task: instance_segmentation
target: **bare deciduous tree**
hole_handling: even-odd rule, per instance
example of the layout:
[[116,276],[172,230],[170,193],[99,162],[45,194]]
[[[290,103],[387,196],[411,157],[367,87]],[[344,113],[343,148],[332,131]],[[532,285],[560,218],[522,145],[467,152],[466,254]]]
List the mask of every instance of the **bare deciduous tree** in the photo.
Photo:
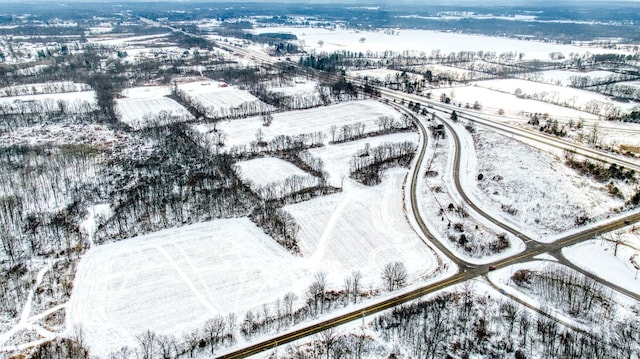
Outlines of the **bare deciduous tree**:
[[407,278],[407,273],[405,265],[401,262],[395,261],[397,262],[391,262],[386,264],[383,270],[382,274],[382,278],[386,286],[388,291],[392,291],[398,289],[402,287],[406,284]]

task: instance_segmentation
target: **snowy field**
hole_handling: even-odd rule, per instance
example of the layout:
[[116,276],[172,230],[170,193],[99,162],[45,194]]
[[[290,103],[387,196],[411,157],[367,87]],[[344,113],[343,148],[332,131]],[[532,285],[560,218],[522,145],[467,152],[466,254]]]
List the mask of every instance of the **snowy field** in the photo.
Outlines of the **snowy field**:
[[[344,276],[357,269],[363,273],[362,290],[381,288],[380,271],[389,261],[403,261],[407,268],[410,284],[431,277],[437,268],[437,258],[413,231],[407,222],[402,207],[402,187],[407,170],[388,170],[382,184],[374,187],[365,187],[350,181],[344,192],[285,207],[303,227],[298,235],[303,257],[293,256],[277,244],[246,218],[219,220],[166,230],[90,249],[79,264],[72,296],[68,306],[67,328],[76,323],[82,323],[92,353],[101,356],[124,345],[137,346],[135,335],[147,329],[152,329],[159,333],[179,335],[189,329],[202,326],[205,320],[219,314],[234,312],[241,318],[244,311],[273,303],[285,293],[291,291],[304,298],[303,293],[317,271],[327,272],[328,290],[341,288]],[[302,299],[294,306],[303,306]]]
[[534,80],[542,82],[564,86],[569,86],[571,83],[571,79],[577,77],[585,77],[594,80],[603,80],[612,76],[619,75],[614,72],[598,70],[582,72],[580,71],[558,70],[547,70],[549,71],[536,72],[531,74]]
[[524,60],[537,59],[548,60],[550,52],[560,52],[565,54],[606,53],[621,51],[590,48],[583,48],[575,46],[477,35],[441,32],[422,30],[400,30],[393,35],[380,31],[357,31],[353,30],[300,27],[255,28],[254,33],[275,32],[290,33],[295,34],[305,50],[328,53],[346,50],[353,52],[383,52],[388,50],[399,52],[407,50],[418,54],[423,53],[429,56],[435,49],[444,54],[463,51],[494,51],[499,54],[505,52],[511,52],[524,53]]
[[[207,111],[207,115],[211,117],[234,116],[249,114],[268,110],[270,107],[260,101],[247,91],[241,90],[217,81],[199,81],[190,83],[178,84],[178,90],[181,91],[196,104],[203,107]],[[244,106],[244,109],[236,114],[233,110]]]
[[366,287],[377,288],[381,286],[380,273],[385,264],[394,261],[404,262],[410,276],[410,283],[428,277],[437,267],[437,260],[433,252],[412,229],[407,219],[403,204],[402,188],[407,171],[403,169],[392,169],[385,172],[383,181],[380,185],[369,187],[357,183],[347,178],[344,183],[343,192],[316,198],[297,204],[285,206],[285,210],[293,216],[301,227],[298,237],[300,250],[310,265],[318,266],[322,265],[332,269],[333,275],[329,277],[331,282],[340,283],[343,277],[355,270],[361,270]]
[[137,346],[135,336],[148,328],[164,334],[181,335],[185,330],[200,327],[208,319],[216,315],[248,310],[266,303],[271,303],[289,291],[301,293],[311,281],[316,269],[334,270],[322,264],[319,268],[305,264],[304,258],[293,256],[265,234],[246,218],[219,220],[170,229],[110,244],[94,247],[83,256],[78,267],[72,296],[68,306],[67,329],[78,323],[83,324],[88,344],[94,354],[103,357],[124,345]]
[[164,97],[159,98],[137,99],[116,99],[116,107],[121,116],[120,120],[130,126],[135,130],[139,130],[148,126],[166,125],[170,123],[186,121],[194,118],[186,109],[177,102],[172,99]]
[[244,182],[248,182],[253,190],[260,193],[267,187],[280,188],[276,197],[280,198],[290,193],[300,191],[306,188],[312,187],[317,185],[317,179],[289,162],[276,158],[267,157],[263,158],[257,158],[236,163],[236,170]]
[[317,87],[319,84],[318,82],[309,80],[296,79],[296,80],[291,86],[270,87],[269,91],[282,94],[286,96],[290,96],[303,95],[308,94],[317,93]]
[[[497,80],[478,81],[473,84],[477,86],[511,94],[515,94],[517,89],[521,90],[522,94],[521,96],[573,108],[580,110],[602,115],[606,115],[609,104],[616,106],[626,112],[638,105],[631,102],[625,102],[627,103],[612,101],[609,97],[589,91],[572,88],[560,87],[554,85],[516,79],[499,79]],[[597,109],[591,105],[594,101],[602,104]]]
[[[564,248],[562,252],[566,258],[579,267],[604,279],[635,293],[640,294],[640,277],[638,277],[638,268],[640,268],[640,236],[634,233],[624,232],[621,237],[624,244],[618,245],[618,253],[614,257],[614,250],[615,244],[604,240],[592,240]],[[605,236],[615,238],[614,234]]]
[[96,99],[94,91],[82,91],[76,92],[45,94],[28,95],[5,97],[0,97],[0,109],[6,113],[23,113],[46,112],[52,112],[59,111],[62,105],[67,113],[81,113],[88,112],[96,108]]
[[[331,127],[335,126],[339,128],[346,125],[351,125],[361,122],[365,125],[365,133],[373,132],[378,130],[377,119],[383,116],[387,116],[399,119],[400,115],[395,111],[377,101],[371,100],[353,101],[329,106],[303,110],[277,113],[273,114],[273,123],[269,126],[263,126],[261,117],[256,117],[220,122],[215,125],[218,131],[222,131],[226,136],[225,148],[239,147],[244,148],[256,140],[256,134],[259,129],[263,132],[263,141],[269,141],[280,135],[293,136],[318,132],[325,134],[326,143],[331,140]],[[209,124],[201,124],[194,127],[199,133],[210,133],[214,126]]]
[[565,119],[572,119],[576,121],[580,119],[597,119],[596,115],[557,105],[529,99],[524,99],[516,97],[513,93],[505,93],[478,86],[465,86],[461,87],[445,88],[434,89],[431,91],[433,99],[438,99],[443,93],[450,97],[452,102],[456,104],[460,103],[463,107],[468,103],[471,107],[477,100],[482,107],[482,110],[489,113],[496,114],[500,109],[504,110],[506,115],[513,116],[520,116],[523,114],[542,113],[546,113],[550,114],[552,118]]
[[[353,71],[349,71],[347,75],[362,78],[367,77],[371,79],[375,79],[381,81],[395,81],[396,76],[400,76],[402,72],[400,71],[384,68],[378,69],[363,70]],[[412,76],[417,77],[416,74]]]
[[171,34],[167,33],[137,36],[121,36],[124,34],[103,34],[97,37],[91,37],[87,38],[88,42],[98,45],[107,46],[118,46],[116,47],[129,46],[144,43],[151,41],[156,41],[160,39],[165,39]]
[[405,132],[379,136],[371,137],[359,140],[336,144],[329,144],[323,147],[313,148],[308,150],[312,157],[319,158],[323,161],[324,165],[323,169],[329,174],[328,181],[329,185],[337,187],[342,187],[342,181],[343,177],[348,177],[350,172],[350,163],[352,156],[360,150],[364,149],[368,144],[372,149],[385,143],[396,143],[409,142],[418,143],[418,134],[411,132]]
[[[82,83],[76,83],[69,81],[61,81],[57,82],[39,83],[24,85],[19,85],[0,88],[0,97],[21,96],[26,95],[49,94],[71,92],[89,91],[92,89],[89,85]],[[39,69],[34,68],[32,72],[36,73]]]
[[[624,200],[615,198],[608,193],[607,184],[598,182],[580,174],[566,166],[563,159],[506,137],[477,127],[473,136],[475,152],[477,153],[477,163],[472,163],[462,172],[467,178],[465,184],[467,192],[473,195],[478,203],[530,235],[533,239],[542,240],[549,236],[575,228],[575,221],[580,216],[586,216],[594,220],[601,219],[624,205]],[[632,186],[616,183],[626,196],[633,190]],[[480,182],[475,178],[480,172],[485,177]]]

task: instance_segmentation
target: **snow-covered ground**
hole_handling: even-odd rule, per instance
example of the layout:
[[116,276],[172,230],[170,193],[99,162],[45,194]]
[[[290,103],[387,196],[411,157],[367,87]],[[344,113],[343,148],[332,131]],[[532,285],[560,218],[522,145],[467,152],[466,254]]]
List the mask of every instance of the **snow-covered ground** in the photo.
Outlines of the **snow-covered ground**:
[[464,107],[466,104],[473,105],[475,101],[478,101],[484,111],[496,114],[500,109],[504,111],[506,115],[513,116],[521,116],[522,114],[547,113],[553,118],[564,119],[572,119],[576,121],[580,119],[598,119],[596,115],[549,103],[528,99],[519,98],[512,93],[506,93],[478,86],[462,86],[464,87],[440,88],[431,90],[433,99],[439,99],[442,93],[451,98],[451,101],[456,104],[460,103]]
[[423,30],[405,30],[395,31],[393,35],[389,32],[377,31],[361,31],[342,29],[313,28],[309,27],[276,27],[272,28],[258,28],[252,31],[256,33],[271,32],[281,32],[295,34],[305,50],[314,50],[318,52],[330,52],[346,50],[353,52],[377,52],[392,51],[401,52],[407,50],[417,54],[423,53],[429,55],[435,50],[440,50],[441,54],[457,53],[461,51],[494,51],[499,54],[505,52],[524,53],[524,59],[539,59],[548,60],[551,52],[582,54],[588,53],[621,52],[617,50],[609,50],[593,48],[583,48],[575,46],[504,38],[491,37],[487,36]]
[[[89,85],[82,83],[76,83],[69,81],[58,81],[60,82],[37,83],[25,85],[19,85],[0,88],[0,97],[19,96],[27,95],[48,94],[71,92],[88,91],[92,89]],[[35,73],[42,69],[42,66],[37,68],[33,67],[31,71],[27,71],[27,73]]]
[[379,146],[385,143],[393,143],[412,142],[417,144],[418,140],[418,134],[411,132],[406,132],[372,137],[359,140],[336,144],[329,144],[323,147],[313,148],[307,151],[313,156],[322,160],[324,165],[323,170],[328,173],[328,184],[337,187],[342,187],[342,181],[344,177],[348,177],[350,172],[350,162],[354,154],[363,149],[368,145],[372,148]]
[[115,243],[94,247],[85,254],[78,267],[73,293],[68,306],[67,328],[72,328],[74,324],[82,324],[91,353],[102,357],[124,345],[137,346],[135,336],[148,328],[164,334],[181,335],[185,330],[200,327],[207,319],[219,314],[225,315],[229,312],[240,312],[274,301],[288,291],[299,293],[309,284],[316,269],[332,270],[322,264],[318,268],[307,265],[304,259],[291,255],[246,218],[218,220],[170,229]]
[[[263,158],[257,158],[236,163],[236,170],[243,181],[250,183],[251,188],[258,193],[264,196],[280,198],[293,192],[297,192],[316,185],[318,182],[316,178],[297,167],[291,163],[277,158],[267,157]],[[268,189],[268,192],[263,191]]]
[[305,95],[303,94],[317,93],[317,87],[319,83],[315,81],[298,79],[290,86],[270,87],[269,89],[271,92],[278,93],[288,96]]
[[[502,290],[509,294],[514,296],[551,315],[561,322],[588,330],[598,330],[603,327],[596,326],[593,320],[603,319],[607,314],[595,313],[581,313],[576,316],[571,315],[561,308],[566,304],[549,301],[531,292],[530,288],[517,286],[512,279],[513,274],[520,270],[528,270],[536,272],[541,272],[547,270],[554,271],[563,270],[574,276],[578,280],[585,279],[585,276],[575,271],[560,264],[553,258],[519,263],[491,272],[487,275],[490,281]],[[631,307],[638,304],[629,298],[598,284],[605,292],[610,292],[612,300],[617,304],[611,310],[614,318],[624,318],[625,316],[634,315]],[[608,298],[598,298],[606,300]]]
[[[253,114],[267,110],[271,107],[262,102],[247,91],[239,89],[221,82],[209,80],[210,81],[201,81],[179,84],[177,89],[182,92],[196,104],[203,107],[210,117],[233,116],[248,114]],[[242,107],[244,107],[240,110],[235,110]],[[234,110],[239,112],[235,114]]]
[[43,124],[26,127],[19,127],[0,133],[0,146],[23,145],[46,146],[79,145],[83,144],[93,146],[97,148],[109,148],[121,141],[118,139],[130,139],[122,133],[118,133],[104,125],[93,124],[89,125],[83,125],[65,124],[61,125],[55,124]]
[[[497,216],[514,225],[535,240],[544,240],[549,236],[575,228],[578,216],[586,216],[594,220],[603,219],[611,213],[624,205],[624,201],[610,195],[606,183],[600,183],[588,177],[581,175],[564,164],[564,159],[537,149],[525,144],[481,128],[476,128],[473,145],[466,145],[477,153],[477,160],[472,159],[460,174],[466,179],[463,183],[465,190],[475,198],[476,203],[480,203],[483,208],[489,209]],[[633,190],[633,186],[618,184],[619,188],[626,194]],[[483,174],[483,180],[477,181],[478,174]]]
[[77,92],[43,94],[0,97],[0,106],[5,113],[29,113],[47,111],[47,112],[60,111],[63,107],[67,113],[78,113],[91,111],[96,108],[96,99],[94,91],[81,91]]
[[[367,77],[371,79],[376,79],[380,81],[395,81],[396,76],[400,76],[402,72],[400,71],[384,68],[377,69],[362,70],[354,71],[349,71],[348,75],[362,78]],[[412,75],[416,77],[418,76]]]
[[329,288],[341,289],[343,277],[358,269],[363,274],[362,289],[381,288],[380,270],[389,261],[403,261],[408,269],[411,284],[431,277],[437,268],[437,260],[433,253],[413,231],[407,222],[402,207],[402,186],[407,170],[388,170],[382,185],[367,187],[349,181],[344,192],[285,207],[301,225],[299,240],[303,257],[291,255],[246,218],[218,220],[165,230],[139,237],[90,249],[79,264],[71,300],[68,304],[67,328],[79,322],[83,326],[88,344],[94,354],[102,356],[124,345],[137,346],[135,335],[149,328],[159,333],[179,335],[186,330],[201,326],[205,320],[217,314],[238,313],[274,302],[289,290],[304,298],[303,293],[317,271],[326,271]]
[[[640,278],[638,272],[640,265],[640,237],[636,234],[624,232],[620,239],[628,244],[622,244],[618,246],[618,253],[614,257],[614,250],[615,244],[604,240],[593,240],[574,245],[563,249],[563,255],[573,263],[583,269],[630,291],[640,294]],[[609,237],[615,237],[614,233]]]
[[169,33],[135,36],[121,36],[124,34],[111,34],[107,33],[102,35],[98,37],[91,37],[87,38],[87,42],[95,44],[105,46],[118,46],[120,47],[128,45],[133,45],[150,41],[156,41],[160,39],[163,39],[170,35]]
[[[225,144],[226,148],[249,146],[251,142],[256,141],[256,134],[259,129],[263,132],[263,141],[269,141],[279,135],[293,136],[318,132],[325,134],[326,142],[331,141],[331,129],[334,125],[339,130],[342,126],[355,124],[361,121],[365,126],[364,134],[379,130],[376,120],[380,117],[387,116],[399,119],[400,115],[395,111],[377,101],[371,100],[364,101],[352,101],[329,106],[303,110],[277,113],[273,114],[273,120],[270,126],[263,126],[262,117],[256,117],[220,122],[215,125],[216,129],[227,135]],[[193,127],[200,133],[210,133],[214,126],[210,124],[201,124]]]
[[[449,134],[446,138],[437,140],[429,134],[427,141],[427,149],[426,162],[420,170],[420,175],[418,179],[418,210],[429,230],[433,236],[452,252],[465,261],[473,263],[487,263],[518,253],[524,249],[524,244],[519,239],[509,236],[505,231],[478,215],[465,205],[460,195],[452,182],[454,144]],[[509,247],[498,251],[492,250],[490,246],[498,244],[498,236],[503,234],[508,241]],[[473,149],[463,142],[467,146],[462,148],[461,152],[473,157]]]
[[136,130],[143,128],[150,125],[165,125],[174,122],[186,121],[194,117],[181,105],[172,99],[164,97],[159,98],[139,99],[116,99],[116,105],[117,109],[121,115],[121,120]]
[[369,188],[347,178],[344,183],[343,192],[317,198],[301,203],[286,206],[285,210],[292,214],[301,228],[298,237],[301,252],[310,265],[322,265],[332,269],[332,282],[338,283],[353,270],[359,270],[363,273],[366,287],[381,288],[380,272],[386,263],[401,260],[406,266],[412,282],[426,278],[436,270],[438,263],[433,251],[421,240],[408,223],[402,201],[403,197],[402,188],[407,171],[402,169],[385,170],[383,183]]
[[[518,79],[499,79],[495,80],[478,81],[474,83],[476,86],[483,87],[506,93],[513,94],[519,89],[522,97],[531,98],[580,110],[602,115],[607,115],[608,105],[616,106],[626,112],[638,105],[631,102],[617,102],[610,99],[609,97],[589,91],[572,88],[560,87],[553,85]],[[591,104],[600,103],[597,109]]]
[[584,77],[593,80],[603,80],[612,76],[616,76],[617,73],[609,71],[598,70],[581,72],[582,71],[556,70],[547,70],[549,71],[536,72],[531,74],[535,80],[551,84],[556,84],[564,86],[567,86],[571,84],[571,78]]

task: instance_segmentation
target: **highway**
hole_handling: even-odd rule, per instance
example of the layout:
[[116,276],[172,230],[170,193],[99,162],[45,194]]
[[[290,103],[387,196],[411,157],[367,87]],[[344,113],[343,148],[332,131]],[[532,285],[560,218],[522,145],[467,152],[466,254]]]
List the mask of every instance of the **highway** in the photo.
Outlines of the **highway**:
[[[423,233],[435,246],[459,267],[458,272],[453,276],[399,295],[383,300],[379,300],[340,316],[324,320],[314,324],[264,340],[241,349],[219,356],[219,358],[244,358],[303,338],[336,326],[350,322],[408,302],[443,289],[486,274],[491,266],[497,269],[506,267],[515,263],[527,261],[540,254],[556,251],[564,247],[594,238],[598,234],[609,232],[627,225],[627,221],[632,222],[640,221],[640,213],[632,214],[598,227],[583,230],[560,239],[553,243],[541,243],[534,241],[525,241],[527,247],[523,252],[496,262],[483,265],[477,265],[466,262],[457,257],[437,240],[429,231],[417,210],[418,206],[418,196],[417,179],[422,170],[426,152],[426,133],[427,129],[421,121],[414,117],[422,139],[417,158],[412,169],[410,190],[411,202],[415,219]],[[462,189],[459,180],[456,175],[455,185],[468,203],[475,210],[493,221],[498,223],[469,200]],[[455,167],[459,170],[460,145],[458,137],[454,135],[457,140]],[[505,229],[522,238],[526,238],[523,234],[508,226],[500,224]],[[553,319],[549,314],[541,311],[537,308],[531,308]],[[455,134],[448,123],[450,133]]]
[[[419,117],[412,116],[420,133],[422,145],[411,170],[410,183],[410,198],[412,210],[416,222],[424,236],[446,256],[458,266],[459,270],[455,275],[385,299],[372,300],[368,304],[354,309],[347,313],[321,320],[258,342],[221,355],[217,358],[244,358],[306,337],[333,327],[357,320],[474,278],[486,275],[490,267],[498,269],[517,263],[527,261],[540,254],[549,253],[556,256],[561,263],[569,262],[561,254],[560,250],[565,247],[591,239],[600,234],[612,231],[633,223],[640,221],[640,213],[633,213],[601,225],[570,234],[551,243],[540,243],[528,238],[517,230],[490,216],[469,199],[462,188],[459,176],[454,175],[454,184],[465,202],[478,214],[487,218],[497,225],[525,241],[525,250],[510,257],[483,265],[471,264],[457,257],[437,240],[429,231],[419,212],[418,199],[418,177],[422,171],[426,153],[427,129]],[[640,166],[636,161],[538,133],[502,123],[454,106],[446,105],[417,96],[377,87],[384,99],[398,103],[412,101],[446,112],[456,111],[461,118],[509,135],[541,143],[558,149],[573,151],[577,154],[634,169],[640,172]],[[274,64],[279,61],[264,54],[220,42],[214,42],[216,46],[266,64]],[[448,121],[440,117],[454,139],[456,147],[454,166],[454,174],[459,173],[461,144],[455,130]],[[362,84],[360,79],[348,78],[355,83]],[[316,73],[315,71],[303,68],[304,73]],[[616,289],[609,282],[598,280],[602,283]],[[591,273],[580,270],[584,274],[596,279]],[[547,313],[543,313],[537,308],[531,308],[556,320]],[[296,63],[289,63],[293,66],[300,68]],[[175,31],[183,31],[171,28]]]

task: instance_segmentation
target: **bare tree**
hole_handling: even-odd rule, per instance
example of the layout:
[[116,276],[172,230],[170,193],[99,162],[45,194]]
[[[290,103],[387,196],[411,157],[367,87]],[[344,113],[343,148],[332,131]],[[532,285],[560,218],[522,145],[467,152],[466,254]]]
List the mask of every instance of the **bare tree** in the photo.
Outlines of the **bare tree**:
[[359,295],[360,286],[362,278],[362,273],[358,270],[351,272],[352,282],[353,302],[356,303]]
[[320,335],[320,342],[323,346],[324,351],[327,359],[329,359],[332,348],[337,339],[337,334],[334,328],[329,329],[321,332]]
[[314,313],[317,313],[318,308],[322,314],[323,311],[327,281],[327,274],[321,271],[314,274],[314,280],[307,290],[307,299]]
[[220,315],[218,315],[213,318],[207,320],[204,325],[204,332],[211,346],[211,353],[213,354],[218,344],[222,338],[224,333],[225,327],[225,319]]
[[353,281],[351,277],[349,276],[348,276],[344,278],[344,288],[345,296],[344,305],[347,306],[350,296],[353,285]]
[[150,330],[148,330],[138,335],[137,334],[136,338],[139,344],[140,350],[140,357],[143,359],[153,359],[156,349],[156,340],[157,336],[156,333]]
[[401,262],[396,261],[387,263],[384,268],[382,274],[382,278],[386,285],[388,291],[392,291],[398,289],[402,287],[406,284],[407,278],[407,273],[405,265]]
[[200,334],[198,329],[197,328],[190,331],[188,331],[182,334],[182,338],[190,354],[190,357],[193,357],[193,353],[198,346],[200,341]]
[[157,335],[156,340],[157,348],[158,352],[163,359],[169,359],[177,356],[177,341],[175,337],[171,335]]
[[285,312],[290,321],[293,319],[293,304],[297,297],[293,292],[289,292],[287,293],[286,293],[283,299],[283,303],[285,308]]

